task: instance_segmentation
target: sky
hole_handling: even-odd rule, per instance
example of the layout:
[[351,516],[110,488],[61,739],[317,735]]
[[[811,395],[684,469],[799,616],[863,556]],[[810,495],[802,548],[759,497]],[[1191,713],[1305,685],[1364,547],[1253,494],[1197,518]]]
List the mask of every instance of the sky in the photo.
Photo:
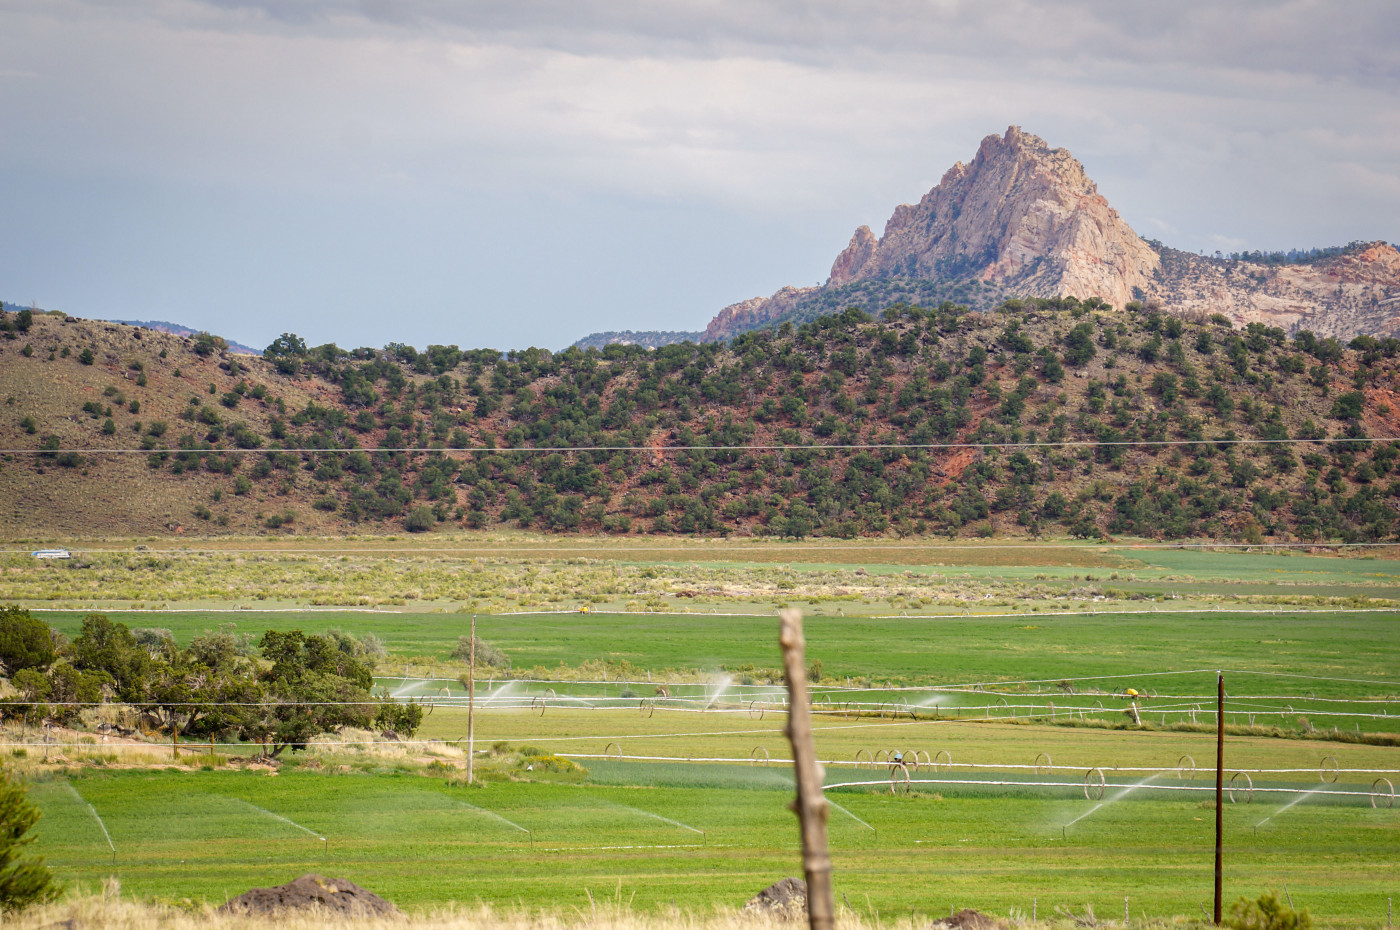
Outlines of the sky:
[[859,224],[880,232],[895,204],[918,201],[955,161],[970,161],[983,137],[1015,124],[1078,157],[1103,194],[1140,234],[1188,250],[1285,249],[1400,237],[1400,4],[1390,0],[885,0],[4,0],[0,5],[0,298],[84,317],[176,321],[260,348],[288,330],[315,344],[561,348],[594,330],[700,330],[722,306],[789,286],[819,284]]

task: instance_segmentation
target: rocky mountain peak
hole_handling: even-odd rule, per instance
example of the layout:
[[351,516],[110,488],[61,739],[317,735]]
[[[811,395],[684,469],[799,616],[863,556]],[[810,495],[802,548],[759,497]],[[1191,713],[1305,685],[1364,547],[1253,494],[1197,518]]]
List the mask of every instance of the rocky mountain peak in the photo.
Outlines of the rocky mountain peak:
[[1400,336],[1400,251],[1383,242],[1354,242],[1349,245],[1289,253],[1247,253],[1226,258],[1184,252],[1144,241],[1104,199],[1078,159],[1014,125],[1003,134],[986,136],[969,163],[958,162],[916,203],[896,206],[878,239],[869,226],[859,226],[832,265],[828,281],[820,287],[785,287],[769,297],[756,297],[724,307],[699,337],[702,342],[718,341],[786,320],[799,322],[856,306],[875,313],[898,301],[936,305],[945,299],[986,310],[1008,297],[1099,299],[1118,309],[1137,299],[1184,316],[1220,314],[1239,325],[1260,322],[1292,332],[1302,328],[1346,341],[1357,335]]
[[1077,160],[1065,149],[1052,149],[1040,138],[1012,125],[1004,135],[987,135],[970,164],[956,163],[917,204],[896,206],[878,242],[866,227],[861,227],[834,263],[828,285],[839,286],[867,279],[896,277],[923,278],[969,277],[1014,287],[1023,295],[1096,297],[1120,306],[1149,284],[1158,263],[1157,255],[1108,204]]

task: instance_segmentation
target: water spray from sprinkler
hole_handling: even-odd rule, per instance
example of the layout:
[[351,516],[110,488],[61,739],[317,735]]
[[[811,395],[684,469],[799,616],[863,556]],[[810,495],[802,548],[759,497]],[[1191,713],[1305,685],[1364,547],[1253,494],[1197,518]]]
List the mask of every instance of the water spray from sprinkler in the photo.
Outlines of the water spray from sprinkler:
[[1323,789],[1319,787],[1302,793],[1275,811],[1258,822],[1254,826],[1254,834],[1257,836],[1258,827],[1263,825],[1273,818],[1289,809],[1307,798]]
[[93,818],[97,821],[112,854],[112,865],[116,866],[116,851],[112,840],[103,820],[97,813],[92,804],[86,801],[69,780],[64,783],[68,789],[79,802],[87,807]]
[[1146,786],[1163,774],[1159,772],[1148,776],[1135,784],[1123,788],[1114,795],[1106,800],[1101,801],[1089,810],[1062,826],[1062,838],[1067,838],[1067,828],[1090,816],[1103,807],[1113,804],[1139,788]]

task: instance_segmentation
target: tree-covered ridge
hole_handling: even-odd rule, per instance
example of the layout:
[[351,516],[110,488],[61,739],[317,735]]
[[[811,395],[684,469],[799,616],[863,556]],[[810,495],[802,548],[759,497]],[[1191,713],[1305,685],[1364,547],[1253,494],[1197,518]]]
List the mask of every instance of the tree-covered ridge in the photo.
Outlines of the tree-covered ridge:
[[[269,346],[264,360],[224,359],[230,390],[190,397],[176,422],[145,423],[140,436],[151,469],[180,482],[218,477],[200,517],[217,526],[224,495],[259,495],[278,508],[263,527],[295,532],[302,502],[350,528],[519,525],[557,531],[859,535],[1123,534],[1175,538],[1384,540],[1395,538],[1400,443],[1367,441],[1367,432],[1395,436],[1395,413],[1388,405],[1400,342],[1359,337],[1350,346],[1254,324],[1237,332],[1222,318],[1192,321],[1135,306],[1126,311],[1068,299],[1006,301],[987,314],[948,301],[930,309],[897,302],[875,319],[858,308],[742,335],[729,344],[497,352],[444,346],[343,350],[331,344],[312,348],[290,333]],[[315,390],[311,400],[291,407],[268,385],[279,377]],[[949,444],[1006,444],[1000,448],[889,448]],[[76,455],[54,446],[39,467]],[[110,420],[106,405],[81,415]],[[107,399],[132,404],[124,389]]]

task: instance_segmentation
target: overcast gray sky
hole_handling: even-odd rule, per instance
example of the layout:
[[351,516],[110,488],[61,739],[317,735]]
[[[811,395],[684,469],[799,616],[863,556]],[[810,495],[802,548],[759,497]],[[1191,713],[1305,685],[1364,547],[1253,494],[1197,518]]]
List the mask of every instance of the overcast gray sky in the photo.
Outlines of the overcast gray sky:
[[592,330],[701,328],[721,306],[792,284],[817,284],[859,223],[879,231],[895,204],[918,200],[954,161],[971,159],[981,138],[1014,123],[1077,155],[1109,200],[1139,233],[1185,249],[1286,248],[1400,237],[1400,4],[1390,0],[888,0],[490,0],[3,0],[0,16],[0,298],[90,317],[170,319],[259,346],[290,329],[314,343],[561,347]]

